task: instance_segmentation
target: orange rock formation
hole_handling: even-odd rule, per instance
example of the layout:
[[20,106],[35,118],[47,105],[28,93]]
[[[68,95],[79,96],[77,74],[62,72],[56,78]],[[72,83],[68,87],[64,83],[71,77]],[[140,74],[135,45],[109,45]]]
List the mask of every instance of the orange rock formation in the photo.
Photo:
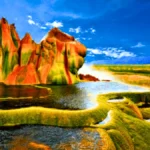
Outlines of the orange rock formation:
[[86,47],[76,40],[71,36],[63,32],[56,28],[54,28],[50,31],[48,33],[46,37],[40,44],[36,44],[32,39],[32,38],[28,32],[21,41],[17,33],[14,25],[9,25],[5,18],[0,19],[0,81],[8,84],[15,85],[38,84],[72,84],[78,81],[77,77],[77,73],[78,69],[82,66],[84,62],[84,58],[86,54]]

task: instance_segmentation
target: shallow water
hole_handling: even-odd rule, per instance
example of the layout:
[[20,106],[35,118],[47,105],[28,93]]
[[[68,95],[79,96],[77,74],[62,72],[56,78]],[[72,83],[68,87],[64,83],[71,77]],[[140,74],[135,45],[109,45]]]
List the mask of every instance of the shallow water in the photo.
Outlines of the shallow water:
[[[8,109],[24,107],[35,106],[41,106],[51,108],[76,110],[77,109],[86,109],[91,108],[96,106],[96,98],[98,94],[113,92],[139,91],[146,91],[145,89],[137,86],[133,86],[125,84],[114,82],[84,82],[78,84],[72,85],[68,85],[54,86],[50,85],[40,86],[43,88],[39,88],[32,86],[6,86],[2,84],[0,86],[0,109]],[[73,150],[83,149],[87,149],[91,150],[96,149],[98,145],[97,143],[101,143],[100,135],[96,131],[94,132],[85,131],[83,128],[61,128],[57,127],[34,125],[30,126],[26,125],[22,126],[7,128],[0,128],[0,149],[5,150],[10,150],[10,148],[16,147],[20,144],[33,142],[51,146],[51,148],[57,150],[66,149],[62,147],[68,147]],[[108,115],[105,120],[99,124],[107,123],[110,119]],[[84,143],[90,143],[85,147]]]
[[145,91],[146,89],[141,87],[124,84],[116,82],[83,82],[78,84],[72,85],[56,85],[58,86],[51,85],[39,86],[43,88],[39,88],[32,86],[6,86],[2,84],[0,86],[0,109],[9,109],[25,107],[34,106],[41,106],[50,108],[65,109],[75,110],[92,108],[97,106],[96,99],[97,95],[99,94],[111,92],[116,92],[137,91]]
[[106,117],[103,121],[102,121],[97,124],[104,124],[108,123],[111,119],[110,115],[110,111],[109,111]]
[[108,100],[107,102],[114,103],[122,102],[124,99],[110,99],[112,100]]
[[68,146],[74,150],[77,150],[83,147],[84,145],[84,141],[92,143],[85,149],[89,149],[88,148],[92,150],[96,149],[98,145],[97,144],[101,139],[99,134],[96,130],[92,132],[88,131],[83,130],[85,129],[79,128],[63,128],[48,126],[40,126],[35,125],[33,126],[29,126],[25,125],[27,126],[20,126],[15,128],[5,129],[0,129],[0,149],[5,150],[10,150],[10,148],[17,147],[26,143],[26,145],[31,142],[39,143],[41,144],[50,146],[51,148],[55,150],[59,150],[63,147],[65,146],[69,147]]

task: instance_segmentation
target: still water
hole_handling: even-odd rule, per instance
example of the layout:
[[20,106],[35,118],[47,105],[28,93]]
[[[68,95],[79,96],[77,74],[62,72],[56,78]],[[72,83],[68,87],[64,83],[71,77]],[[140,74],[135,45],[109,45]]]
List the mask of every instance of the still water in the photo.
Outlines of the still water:
[[133,86],[126,84],[115,82],[83,82],[78,84],[72,85],[50,85],[36,86],[38,87],[32,86],[8,86],[1,84],[0,85],[0,109],[11,109],[24,107],[35,106],[41,106],[49,108],[66,109],[74,110],[85,109],[91,108],[96,106],[96,103],[95,103],[97,95],[99,94],[111,92],[116,92],[137,91],[144,91],[147,89],[137,86]]
[[[71,85],[63,85],[59,86],[49,85],[44,85],[39,87],[31,86],[7,86],[3,84],[0,84],[0,109],[11,109],[24,107],[35,106],[41,106],[50,108],[65,109],[75,110],[92,108],[96,106],[96,98],[98,94],[106,93],[111,92],[142,91],[146,91],[146,89],[141,87],[124,84],[116,82],[84,82],[79,84]],[[91,150],[96,148],[97,144],[101,139],[100,135],[96,131],[92,132],[87,131],[82,128],[63,128],[48,126],[32,125],[25,125],[23,126],[19,126],[7,128],[0,128],[0,149],[5,150],[9,150],[14,147],[19,145],[16,144],[35,142],[46,145],[51,146],[52,149],[59,150],[63,150],[66,145],[73,150],[77,150],[78,148],[83,146],[83,148],[79,149],[84,149],[84,141],[85,142],[90,144],[85,148]]]

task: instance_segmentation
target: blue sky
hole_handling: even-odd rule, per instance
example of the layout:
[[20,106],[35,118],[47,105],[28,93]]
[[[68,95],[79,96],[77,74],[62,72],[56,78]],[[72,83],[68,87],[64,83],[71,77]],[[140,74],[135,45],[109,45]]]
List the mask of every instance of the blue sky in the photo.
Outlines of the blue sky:
[[38,43],[49,30],[54,27],[58,27],[63,31],[74,36],[77,40],[84,44],[87,48],[87,55],[85,61],[88,63],[116,64],[141,64],[150,63],[150,0],[4,0],[0,2],[0,17],[4,17],[11,23],[15,23],[17,31],[22,39],[26,32],[29,32],[32,36],[34,40]]

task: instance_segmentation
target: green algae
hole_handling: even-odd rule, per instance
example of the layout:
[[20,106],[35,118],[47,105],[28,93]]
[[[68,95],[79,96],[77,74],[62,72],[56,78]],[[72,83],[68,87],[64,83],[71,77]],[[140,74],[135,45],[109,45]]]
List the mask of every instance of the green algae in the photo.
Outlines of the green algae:
[[122,137],[122,133],[118,130],[110,129],[112,130],[109,130],[107,131],[109,135],[113,141],[117,150],[134,150],[133,148],[133,144],[132,147],[129,142],[128,144],[128,140],[123,136]]
[[[150,144],[149,146],[150,140],[150,133],[149,135],[150,127],[150,123],[146,122],[141,119],[128,115],[119,110],[115,109],[112,109],[110,114],[110,120],[105,124],[94,126],[98,128],[98,127],[106,131],[113,142],[117,150],[119,149],[122,150],[133,150],[135,149],[140,150],[140,149],[149,150],[150,148]],[[108,138],[107,140],[109,140]]]
[[[16,120],[19,124],[29,123],[30,124],[31,123],[27,121],[26,123],[19,120],[19,117],[24,116],[23,118],[29,120],[30,116],[37,116],[34,118],[39,118],[41,117],[41,122],[36,122],[35,120],[35,124],[39,124],[51,125],[75,127],[82,126],[88,126],[92,124],[94,124],[98,122],[103,121],[107,115],[108,111],[112,109],[119,110],[131,116],[136,118],[140,118],[140,114],[139,116],[137,113],[137,110],[132,109],[137,105],[133,103],[129,98],[129,93],[123,93],[121,94],[125,97],[127,95],[128,99],[123,100],[125,101],[121,103],[107,103],[108,99],[116,97],[122,93],[115,94],[111,94],[107,94],[99,95],[98,97],[97,106],[93,108],[84,110],[62,110],[46,108],[38,107],[33,107],[23,108],[11,110],[0,110],[0,116],[5,116],[6,114],[7,121],[4,119],[5,120],[3,123],[3,118],[1,121],[1,125],[5,125],[5,122],[9,122],[9,118],[15,124]],[[39,117],[36,112],[40,112],[41,115]],[[58,124],[55,124],[56,120],[60,120]],[[41,114],[44,117],[42,119]],[[138,109],[137,106],[136,109]]]
[[[142,97],[148,96],[149,98],[150,92],[125,92],[123,93],[114,93],[102,94],[97,97],[97,101],[98,105],[94,108],[83,110],[64,110],[47,108],[39,107],[32,107],[24,108],[9,110],[0,110],[0,126],[6,126],[24,124],[37,124],[50,125],[64,127],[83,127],[96,128],[102,138],[104,143],[103,147],[107,150],[137,150],[150,150],[150,133],[149,135],[150,129],[150,123],[142,119],[142,117],[149,116],[149,108],[145,108],[139,109],[136,103],[143,101]],[[123,98],[122,102],[113,103],[109,103],[108,100],[117,98]],[[97,124],[105,119],[109,114],[110,119],[104,124]]]

